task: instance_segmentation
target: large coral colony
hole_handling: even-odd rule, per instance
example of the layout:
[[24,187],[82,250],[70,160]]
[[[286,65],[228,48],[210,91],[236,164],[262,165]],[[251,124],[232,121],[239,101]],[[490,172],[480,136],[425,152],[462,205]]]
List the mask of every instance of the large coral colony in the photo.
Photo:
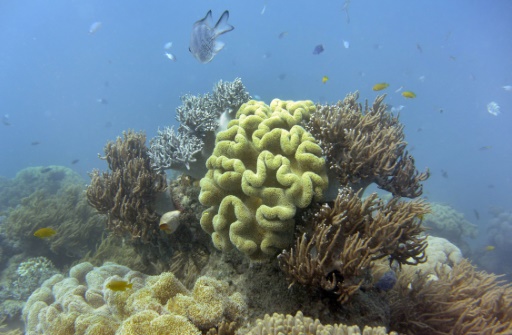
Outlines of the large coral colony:
[[[106,144],[104,157],[110,170],[106,172],[93,171],[86,192],[87,201],[101,216],[111,234],[69,270],[69,276],[57,274],[48,279],[29,297],[21,314],[28,334],[397,334],[512,334],[512,289],[497,276],[476,270],[461,254],[458,248],[445,239],[427,236],[422,220],[430,211],[429,203],[421,199],[423,183],[430,173],[416,170],[414,158],[407,152],[403,124],[387,108],[381,95],[371,104],[358,102],[359,93],[351,93],[334,105],[316,105],[311,101],[286,101],[275,99],[269,104],[251,99],[240,79],[229,82],[219,82],[210,94],[199,96],[185,95],[177,112],[178,129],[164,127],[147,145],[144,132],[128,131],[115,141]],[[365,192],[372,184],[385,191],[379,194]]]

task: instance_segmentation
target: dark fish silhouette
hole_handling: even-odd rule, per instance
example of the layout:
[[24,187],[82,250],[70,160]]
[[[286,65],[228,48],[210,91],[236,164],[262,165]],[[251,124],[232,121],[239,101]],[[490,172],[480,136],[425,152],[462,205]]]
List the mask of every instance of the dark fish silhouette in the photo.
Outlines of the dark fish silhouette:
[[321,54],[324,50],[324,48],[322,44],[317,45],[314,49],[313,52],[314,56],[315,55]]
[[443,170],[441,170],[442,177],[447,178],[448,178],[448,174],[447,171]]
[[204,18],[194,23],[191,35],[189,50],[196,59],[202,63],[208,63],[214,58],[216,54],[222,50],[225,45],[223,42],[217,40],[218,37],[223,34],[233,30],[235,28],[228,24],[227,21],[229,17],[229,11],[225,10],[213,28],[212,26],[212,12],[210,9]]
[[72,166],[73,165],[79,162],[79,159],[73,159],[75,160],[71,161]]
[[480,218],[480,215],[478,211],[475,209],[474,210],[474,214],[477,220],[481,219]]
[[280,39],[282,39],[288,35],[288,32],[286,31],[284,31],[282,32],[278,35],[279,40]]
[[52,168],[50,167],[46,167],[44,169],[43,167],[40,171],[42,172],[40,173],[46,173],[52,170]]
[[4,114],[2,117],[2,123],[6,126],[10,126],[11,124],[9,119],[9,115],[8,114]]
[[30,145],[35,146],[40,144],[40,142],[38,141],[34,141],[30,143],[32,144]]

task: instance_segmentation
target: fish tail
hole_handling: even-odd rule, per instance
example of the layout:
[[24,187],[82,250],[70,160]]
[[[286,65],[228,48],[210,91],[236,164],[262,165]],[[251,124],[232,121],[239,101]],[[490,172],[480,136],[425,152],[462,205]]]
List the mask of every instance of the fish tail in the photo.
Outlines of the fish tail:
[[133,283],[130,283],[126,285],[127,288],[132,289],[133,285]]
[[215,35],[218,36],[222,34],[226,33],[234,29],[234,27],[227,23],[227,21],[229,17],[229,11],[225,10],[217,22],[214,28]]

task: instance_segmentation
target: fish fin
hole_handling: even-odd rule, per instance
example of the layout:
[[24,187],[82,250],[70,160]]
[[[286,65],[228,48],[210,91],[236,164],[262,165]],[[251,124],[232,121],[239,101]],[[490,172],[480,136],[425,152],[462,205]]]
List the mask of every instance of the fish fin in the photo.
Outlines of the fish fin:
[[224,42],[216,40],[214,44],[213,53],[216,54],[222,50],[224,48],[225,44]]
[[214,28],[214,32],[215,36],[218,36],[228,32],[234,29],[234,27],[227,23],[227,21],[229,17],[229,11],[227,10],[223,12],[223,13],[217,22]]
[[213,23],[212,12],[213,11],[209,10],[206,15],[204,19],[202,20],[205,21],[210,27]]

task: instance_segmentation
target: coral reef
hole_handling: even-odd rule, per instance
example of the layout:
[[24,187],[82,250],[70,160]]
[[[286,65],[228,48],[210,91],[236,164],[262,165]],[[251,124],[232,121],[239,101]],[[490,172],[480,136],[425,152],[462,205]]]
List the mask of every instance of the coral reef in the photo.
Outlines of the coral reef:
[[[2,286],[0,290],[0,318],[5,318],[11,321],[19,316],[26,299],[47,279],[59,272],[50,261],[44,257],[32,257],[18,264],[18,266],[11,266],[2,272]],[[13,265],[18,262],[14,258]]]
[[497,250],[505,254],[509,254],[512,253],[512,212],[502,211],[492,211],[494,216],[491,220],[488,226],[487,234],[489,237],[489,244],[495,246]]
[[388,191],[396,196],[414,198],[422,194],[422,182],[430,176],[428,171],[420,173],[416,170],[413,157],[407,153],[403,126],[396,117],[386,110],[386,106],[383,102],[384,96],[378,96],[370,107],[366,100],[364,108],[356,101],[360,95],[356,92],[348,95],[341,101],[334,105],[319,105],[305,126],[308,131],[315,137],[322,148],[331,174],[335,176],[342,186],[352,186],[355,190],[364,189],[371,183],[375,183],[381,188]]
[[432,202],[431,205],[431,213],[425,215],[423,223],[428,229],[429,234],[447,239],[461,248],[464,248],[464,252],[469,251],[469,247],[464,240],[465,237],[474,238],[478,235],[478,227],[465,219],[463,214],[460,213],[450,206],[446,204]]
[[313,200],[320,200],[327,183],[325,164],[321,150],[314,138],[298,124],[304,119],[308,118],[315,106],[309,101],[283,101],[276,99],[268,106],[262,102],[251,101],[241,106],[235,118],[228,125],[228,129],[217,134],[215,149],[207,162],[208,173],[200,182],[201,190],[199,201],[210,208],[204,211],[201,218],[201,225],[205,231],[212,235],[212,240],[217,248],[224,251],[234,246],[253,260],[268,259],[291,244],[295,226],[294,217],[297,208],[306,208]]
[[101,158],[106,160],[111,171],[102,173],[96,170],[91,173],[91,183],[87,189],[87,198],[89,202],[99,213],[107,215],[107,229],[121,236],[129,236],[142,244],[153,243],[157,240],[160,233],[158,228],[159,216],[152,207],[156,195],[166,189],[166,179],[163,173],[156,172],[151,169],[148,150],[145,145],[146,137],[144,133],[136,133],[132,131],[123,132],[123,138],[118,137],[115,142],[108,142],[104,148],[105,156]]
[[477,260],[479,266],[480,266],[487,271],[491,271],[495,273],[505,274],[508,280],[512,280],[512,259],[510,256],[512,253],[512,212],[501,209],[502,208],[492,207],[489,212],[493,216],[487,226],[487,246],[494,249],[490,251],[483,247],[472,254],[472,258]]
[[45,167],[42,166],[25,168],[17,173],[14,179],[8,179],[0,176],[0,213],[9,208],[13,208],[19,204],[22,199],[29,196],[38,190],[50,195],[55,195],[67,185],[75,185],[84,183],[82,177],[71,169],[61,166],[50,165]]
[[166,127],[162,130],[158,130],[158,135],[151,140],[149,154],[151,158],[151,165],[158,170],[174,169],[179,170],[196,178],[201,178],[206,171],[204,165],[207,157],[211,154],[215,133],[221,125],[221,120],[230,120],[242,104],[251,99],[240,79],[236,78],[233,82],[226,82],[220,81],[214,86],[212,94],[206,94],[202,96],[185,95],[181,97],[182,105],[176,109],[176,118],[180,125],[177,131],[170,127]]
[[88,262],[96,266],[100,266],[105,262],[109,261],[121,265],[128,267],[133,270],[145,273],[152,273],[154,270],[153,265],[143,261],[141,256],[137,251],[134,245],[124,242],[123,238],[112,234],[106,236],[104,235],[98,243],[97,247],[78,261],[81,263]]
[[427,236],[426,242],[429,246],[425,249],[425,253],[427,261],[412,267],[411,271],[421,272],[424,274],[430,274],[434,275],[435,273],[440,271],[445,272],[450,272],[454,266],[458,264],[463,260],[463,256],[461,250],[455,245],[448,240],[443,238],[431,236]]
[[467,260],[463,260],[459,263],[454,265],[450,272],[443,268],[436,269],[435,278],[427,274],[410,269],[399,275],[398,282],[394,289],[389,292],[392,315],[391,328],[404,334],[512,334],[512,288],[510,284],[505,284],[498,276],[481,271],[477,271]]
[[355,335],[359,334],[372,335],[384,335],[389,334],[397,335],[397,332],[387,332],[385,327],[373,327],[365,326],[362,332],[358,326],[347,326],[342,324],[326,325],[322,325],[318,319],[314,320],[309,317],[304,317],[301,311],[298,311],[295,316],[289,315],[284,315],[275,313],[271,316],[267,314],[263,319],[258,319],[253,327],[246,331],[240,331],[236,334],[243,335],[291,335],[295,334],[314,335]]
[[[69,184],[64,186],[55,193],[48,193],[42,190],[38,190],[22,200],[20,206],[10,212],[4,223],[0,228],[7,239],[12,242],[17,241],[22,248],[23,252],[30,256],[43,256],[49,258],[57,267],[61,267],[84,256],[88,252],[94,249],[99,237],[104,230],[104,218],[89,207],[84,192],[83,183],[79,184]],[[39,229],[50,227],[56,231],[56,235],[45,239],[40,239],[32,235]]]
[[297,239],[294,247],[289,250],[284,250],[279,256],[280,265],[292,284],[296,283],[334,293],[340,302],[344,303],[363,286],[369,286],[371,282],[371,270],[373,261],[388,257],[390,262],[396,261],[400,264],[417,264],[425,261],[424,251],[427,245],[425,239],[421,234],[423,230],[420,219],[428,210],[428,206],[420,200],[402,202],[395,198],[384,204],[374,192],[363,201],[350,188],[345,188],[339,194],[332,207],[326,204],[306,215],[303,219],[307,227],[312,227],[312,232],[305,232]]
[[[243,322],[247,312],[244,298],[238,293],[232,292],[227,283],[206,277],[200,277],[190,293],[172,273],[166,272],[156,276],[148,276],[116,264],[107,262],[101,267],[94,267],[89,263],[81,263],[70,269],[69,277],[65,278],[61,275],[56,275],[46,281],[29,298],[23,310],[23,318],[27,335],[40,334],[107,334],[163,334],[169,334],[170,329],[175,334],[191,334],[198,335],[224,322]],[[124,291],[112,291],[105,286],[113,280],[121,280],[132,283],[133,287]]]

